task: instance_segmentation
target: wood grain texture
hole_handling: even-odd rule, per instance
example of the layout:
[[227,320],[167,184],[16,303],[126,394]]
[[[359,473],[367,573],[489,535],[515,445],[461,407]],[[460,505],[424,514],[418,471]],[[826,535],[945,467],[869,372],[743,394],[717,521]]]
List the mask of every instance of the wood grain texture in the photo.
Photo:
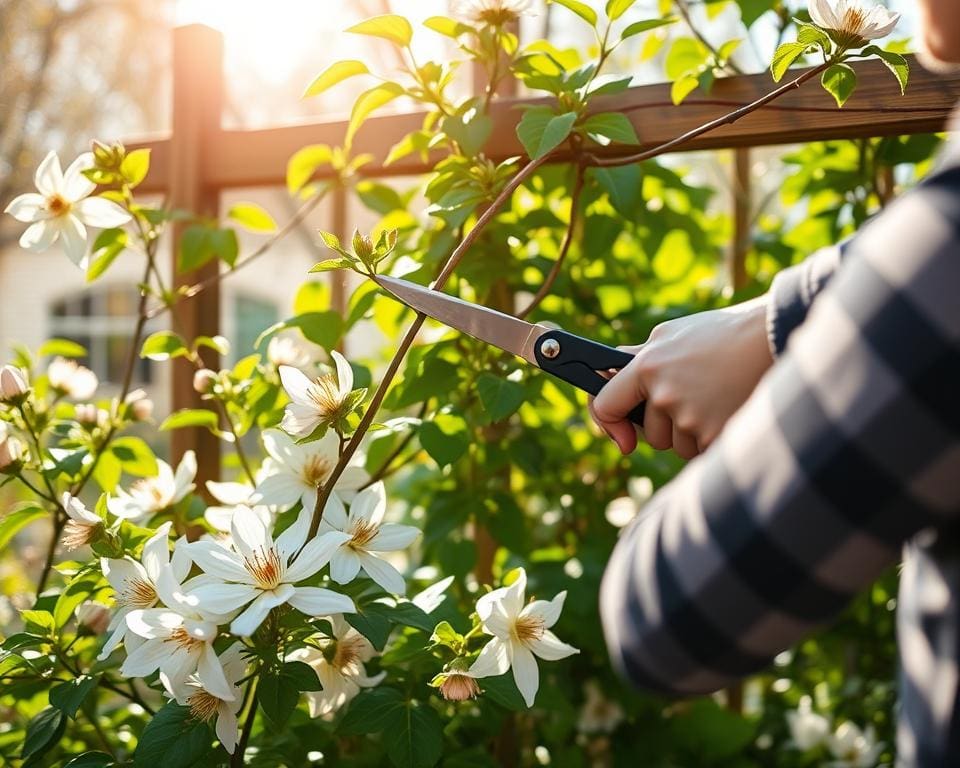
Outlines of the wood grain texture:
[[[830,96],[813,81],[731,125],[727,125],[686,145],[688,150],[748,147],[821,140],[943,131],[953,106],[960,100],[960,75],[938,76],[924,71],[910,56],[910,85],[902,97],[890,72],[877,60],[855,63],[859,79],[857,91],[841,111]],[[221,131],[202,158],[201,174],[208,185],[215,188],[283,185],[286,162],[299,148],[312,143],[339,145],[345,135],[347,120],[339,119],[258,130]],[[719,79],[709,95],[695,94],[679,107],[671,105],[669,83],[635,87],[622,94],[597,98],[594,111],[624,110],[635,126],[643,149],[657,145],[761,97],[775,87],[768,73]],[[364,170],[370,176],[398,176],[422,173],[432,168],[432,162],[413,155],[385,168],[381,163],[392,145],[423,124],[424,112],[418,111],[372,116],[356,135],[354,152],[372,154],[377,160]],[[508,98],[497,101],[492,109],[494,127],[485,153],[497,161],[524,154],[514,131],[523,105],[551,102],[547,99]],[[162,192],[170,184],[169,143],[164,137],[133,144],[154,149],[151,173],[143,189]],[[639,148],[618,146],[599,149],[596,153],[606,156],[631,154]],[[791,70],[790,78],[803,70]]]

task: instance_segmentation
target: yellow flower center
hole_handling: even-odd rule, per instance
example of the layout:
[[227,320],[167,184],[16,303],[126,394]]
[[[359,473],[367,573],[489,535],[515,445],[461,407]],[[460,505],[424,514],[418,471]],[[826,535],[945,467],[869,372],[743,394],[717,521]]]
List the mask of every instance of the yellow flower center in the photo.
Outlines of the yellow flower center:
[[361,658],[361,655],[365,645],[362,637],[353,635],[337,641],[334,655],[331,663],[334,668],[342,672],[349,672]]
[[131,487],[131,491],[133,494],[147,497],[155,509],[159,510],[169,506],[170,500],[167,494],[161,486],[151,478],[144,478],[134,482]]
[[118,597],[118,602],[125,606],[138,609],[144,609],[152,607],[155,603],[158,597],[155,588],[149,583],[138,577],[124,581],[122,593]]
[[221,701],[219,698],[204,690],[198,690],[197,692],[188,697],[186,702],[190,709],[190,713],[191,717],[198,721],[205,722],[211,719],[217,714]]
[[519,616],[514,625],[513,632],[516,639],[520,642],[526,644],[535,640],[539,640],[545,632],[544,619],[534,616]]
[[351,548],[358,549],[363,549],[376,535],[379,529],[377,525],[373,524],[366,520],[359,520],[355,522],[351,532],[353,538],[347,543]]
[[313,487],[317,487],[326,481],[332,470],[333,466],[331,461],[326,457],[322,455],[312,455],[307,461],[304,466],[303,473],[303,477],[306,483]]
[[268,549],[263,548],[253,553],[252,557],[246,557],[244,563],[246,569],[261,588],[270,590],[275,588],[279,585],[284,571],[280,556],[277,550],[272,547]]
[[191,635],[186,628],[181,626],[174,629],[165,641],[174,643],[178,648],[190,651],[195,649],[202,645],[204,641]]
[[66,525],[63,532],[62,543],[65,549],[69,551],[75,550],[91,542],[99,533],[101,528],[100,524],[90,525],[71,520]]
[[841,24],[843,31],[854,33],[859,33],[863,27],[866,17],[864,9],[857,7],[852,7],[847,9],[843,17]]
[[62,216],[69,213],[72,204],[59,194],[54,194],[47,198],[46,203],[47,209],[56,217]]
[[457,702],[475,698],[479,694],[480,690],[479,686],[474,678],[460,673],[452,673],[445,678],[440,688],[441,694],[445,700]]
[[315,405],[320,413],[329,416],[337,413],[342,404],[339,394],[339,387],[333,376],[328,375],[317,378],[313,385],[308,388],[308,396]]

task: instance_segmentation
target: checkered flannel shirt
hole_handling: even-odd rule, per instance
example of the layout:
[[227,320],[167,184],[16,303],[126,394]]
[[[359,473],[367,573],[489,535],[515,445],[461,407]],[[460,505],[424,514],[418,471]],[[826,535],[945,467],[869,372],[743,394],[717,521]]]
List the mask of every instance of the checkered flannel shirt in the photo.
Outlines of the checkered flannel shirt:
[[898,766],[960,766],[960,400],[960,151],[954,145],[927,179],[872,220],[840,249],[827,249],[778,276],[771,289],[767,329],[778,360],[708,452],[694,460],[649,502],[640,518],[624,531],[606,571],[600,600],[603,625],[613,663],[636,685],[671,693],[708,693],[767,666],[773,657],[830,620],[904,553],[898,612],[901,682],[898,736]]

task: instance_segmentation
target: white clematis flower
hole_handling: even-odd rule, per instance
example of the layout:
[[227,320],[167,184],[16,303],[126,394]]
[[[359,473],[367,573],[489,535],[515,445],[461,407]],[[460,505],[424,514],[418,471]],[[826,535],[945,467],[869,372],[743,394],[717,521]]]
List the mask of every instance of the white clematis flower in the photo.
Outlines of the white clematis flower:
[[195,488],[194,480],[197,470],[196,457],[194,451],[186,451],[175,473],[168,463],[158,459],[158,473],[156,477],[143,478],[133,483],[128,492],[118,488],[118,497],[108,499],[107,505],[110,512],[118,518],[137,521],[164,510],[180,501]]
[[79,400],[86,400],[91,398],[95,393],[99,383],[97,377],[92,370],[80,365],[76,361],[57,357],[48,366],[47,375],[51,388],[60,394]]
[[272,528],[275,521],[275,516],[270,508],[260,505],[253,505],[250,500],[254,492],[254,488],[246,484],[234,482],[221,482],[207,481],[206,486],[208,491],[222,506],[215,505],[207,507],[204,513],[205,519],[219,534],[210,537],[228,547],[232,546],[231,531],[231,522],[238,506],[249,506],[268,528]]
[[72,551],[92,542],[104,528],[104,521],[96,514],[88,510],[81,500],[67,492],[62,495],[61,503],[69,518],[63,530],[62,540],[65,550]]
[[869,726],[863,731],[853,723],[848,721],[841,724],[829,738],[828,743],[831,754],[837,759],[829,764],[830,768],[875,768],[879,757],[884,747],[884,743],[876,741],[876,734],[873,727]]
[[329,616],[335,637],[318,640],[322,650],[311,647],[297,649],[286,658],[290,661],[303,661],[313,668],[322,686],[322,691],[305,693],[311,717],[328,717],[353,699],[362,689],[377,686],[385,677],[385,671],[373,676],[367,676],[364,664],[377,654],[367,639],[352,627],[340,616]]
[[485,632],[494,636],[483,648],[470,670],[476,677],[498,676],[512,667],[516,684],[528,707],[532,707],[539,687],[539,672],[535,656],[551,662],[579,653],[578,649],[562,642],[549,630],[559,618],[566,595],[565,591],[560,593],[551,601],[535,600],[525,606],[526,573],[520,568],[519,576],[510,586],[492,591],[478,600],[476,609]]
[[810,696],[803,696],[800,700],[797,710],[787,711],[786,716],[787,722],[793,744],[801,751],[811,750],[826,743],[830,733],[830,725],[828,719],[812,710],[812,702]]
[[831,0],[810,0],[809,9],[811,18],[816,25],[833,33],[832,37],[840,44],[846,47],[862,47],[867,41],[884,37],[892,31],[900,20],[900,13],[890,11],[879,4],[867,10],[858,0],[836,0],[835,6]]
[[281,365],[278,369],[282,384],[291,401],[286,407],[281,426],[286,432],[297,437],[309,436],[321,424],[333,424],[348,415],[354,379],[352,369],[346,359],[334,350],[331,354],[336,368],[336,376],[328,374],[312,380],[296,367]]
[[305,368],[311,364],[313,360],[311,352],[295,337],[288,335],[276,335],[271,338],[266,351],[267,360],[276,367],[285,366],[291,366],[295,368]]
[[97,186],[81,173],[94,166],[93,153],[82,153],[63,174],[57,153],[51,151],[44,159],[36,171],[35,182],[38,192],[20,195],[12,200],[4,211],[19,221],[30,224],[20,239],[21,247],[40,253],[59,240],[67,257],[82,269],[86,269],[88,260],[86,226],[107,228],[121,226],[131,220],[131,216],[114,202],[98,197],[89,197]]
[[521,16],[534,15],[532,8],[532,0],[454,0],[449,8],[452,15],[470,23],[478,25],[503,26],[517,21]]
[[234,689],[227,681],[213,646],[223,617],[215,610],[200,606],[199,602],[186,592],[199,578],[182,585],[174,578],[171,567],[160,570],[156,585],[157,594],[166,608],[137,609],[128,613],[126,619],[129,630],[146,641],[129,653],[120,670],[123,677],[145,677],[159,670],[161,683],[173,697],[184,685],[189,677],[196,676],[203,688],[224,701],[234,701]]
[[332,496],[325,509],[320,528],[321,533],[330,531],[341,532],[348,536],[334,553],[330,562],[330,573],[332,580],[344,585],[356,578],[361,566],[369,577],[385,590],[394,594],[405,594],[405,583],[403,577],[393,565],[378,557],[374,553],[401,550],[413,543],[421,533],[416,527],[382,522],[386,506],[386,496],[383,483],[379,482],[360,492],[353,500],[348,514],[340,500]]
[[250,508],[241,506],[237,508],[232,520],[232,549],[211,541],[199,541],[186,545],[194,561],[212,580],[190,591],[198,604],[216,613],[230,613],[246,606],[245,610],[231,622],[230,631],[239,636],[251,636],[273,608],[287,603],[304,614],[314,616],[355,611],[354,602],[348,597],[324,588],[294,585],[312,576],[329,562],[331,554],[349,536],[337,532],[327,533],[307,541],[313,509],[303,509],[295,522],[274,540],[268,527]]
[[[263,463],[255,493],[251,498],[252,502],[286,509],[300,501],[305,509],[313,510],[317,501],[318,487],[327,481],[337,463],[339,454],[339,442],[335,433],[329,432],[321,439],[307,444],[299,445],[283,432],[274,428],[263,431],[263,443],[269,457]],[[361,466],[352,465],[347,467],[337,481],[334,490],[343,495],[358,490],[370,477]]]
[[[169,567],[177,583],[182,582],[189,573],[191,562],[184,548],[185,539],[180,539],[171,558],[168,546],[168,538],[172,523],[167,522],[157,528],[156,533],[144,543],[140,563],[131,558],[101,558],[101,569],[114,591],[118,610],[114,614],[107,629],[111,633],[98,657],[101,661],[107,658],[122,641],[132,638],[135,646],[140,644],[139,637],[129,633],[125,617],[133,610],[153,608],[159,601],[157,585],[161,572]],[[130,646],[126,643],[129,652]]]
[[178,704],[189,707],[191,717],[204,723],[216,717],[215,731],[220,742],[229,754],[234,754],[238,741],[238,714],[243,704],[242,690],[236,685],[244,677],[248,664],[243,654],[244,646],[240,643],[235,643],[220,655],[219,659],[227,684],[232,687],[233,699],[225,700],[205,689],[202,683],[196,675],[191,676],[178,688],[174,697]]

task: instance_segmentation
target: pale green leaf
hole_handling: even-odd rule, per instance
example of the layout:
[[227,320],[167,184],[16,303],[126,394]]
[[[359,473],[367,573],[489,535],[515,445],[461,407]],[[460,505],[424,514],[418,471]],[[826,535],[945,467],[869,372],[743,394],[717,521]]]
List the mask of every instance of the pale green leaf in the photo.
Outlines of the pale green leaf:
[[632,23],[625,28],[621,36],[622,40],[668,25],[675,23],[678,17],[668,17],[666,18],[644,20]]
[[141,183],[146,177],[149,171],[151,151],[149,148],[140,148],[127,153],[120,165],[120,172],[126,184],[131,187],[135,187]]
[[363,62],[356,60],[344,60],[333,63],[317,76],[306,89],[303,95],[304,98],[317,96],[335,85],[349,78],[369,73],[369,69]]
[[297,195],[311,179],[318,168],[330,164],[333,158],[333,152],[330,146],[323,144],[316,144],[307,146],[297,151],[289,160],[287,164],[286,176],[287,190],[292,195]]
[[639,142],[633,125],[624,113],[614,112],[596,114],[589,116],[580,126],[583,132],[589,135],[603,145],[612,142],[628,144],[635,144]]
[[565,7],[574,13],[593,27],[596,27],[598,20],[597,13],[588,5],[578,0],[552,0],[552,2]]
[[371,113],[397,98],[405,93],[405,89],[397,83],[387,81],[364,92],[356,100],[352,110],[345,141],[347,146],[351,144],[356,132]]
[[185,341],[176,333],[169,331],[159,331],[148,337],[143,343],[140,354],[142,357],[157,361],[162,361],[187,355],[189,351]]
[[835,98],[838,107],[842,107],[853,93],[857,83],[857,77],[853,68],[845,64],[833,64],[823,74],[821,79],[822,87]]
[[771,73],[775,83],[781,80],[788,69],[798,57],[802,55],[807,48],[809,44],[798,42],[789,42],[781,45],[777,48],[774,54],[771,65]]
[[404,17],[393,14],[385,14],[361,22],[347,29],[347,32],[372,36],[386,39],[403,47],[408,46],[411,42],[413,31],[409,21]]
[[259,205],[252,203],[239,203],[232,206],[228,213],[228,218],[249,230],[255,232],[269,233],[277,230],[277,224],[271,215]]
[[635,0],[608,0],[605,7],[605,11],[608,18],[612,21],[619,18],[634,4]]
[[901,90],[901,95],[905,94],[906,87],[908,83],[909,73],[909,65],[905,57],[896,52],[884,50],[875,45],[871,45],[863,49],[860,54],[865,56],[874,55],[881,59],[885,66],[893,73],[896,78]]
[[531,160],[537,159],[545,155],[558,146],[569,136],[577,117],[576,113],[568,112],[557,116],[547,107],[534,107],[526,110],[517,127],[517,134]]

